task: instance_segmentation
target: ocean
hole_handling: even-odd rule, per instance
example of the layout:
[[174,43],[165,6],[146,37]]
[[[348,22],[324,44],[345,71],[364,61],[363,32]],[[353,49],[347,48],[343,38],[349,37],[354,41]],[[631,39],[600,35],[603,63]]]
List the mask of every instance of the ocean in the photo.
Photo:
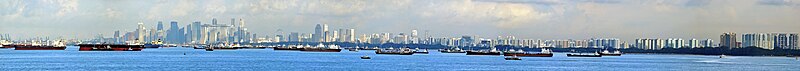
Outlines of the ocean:
[[[566,71],[800,71],[800,61],[794,58],[781,56],[728,56],[722,59],[718,56],[696,55],[652,54],[626,54],[622,56],[607,56],[596,58],[566,57],[566,53],[557,53],[552,57],[522,57],[522,60],[514,61],[504,60],[502,56],[478,56],[449,53],[440,53],[432,48],[430,54],[398,55],[378,55],[370,50],[362,50],[358,52],[345,51],[332,53],[325,52],[278,51],[270,49],[251,49],[207,51],[189,48],[152,48],[141,51],[78,51],[77,47],[71,46],[64,50],[30,50],[24,51],[9,49],[0,49],[0,70],[7,71],[74,70],[151,71],[155,70],[184,71],[202,71],[211,70],[216,71],[220,70],[227,71],[269,71],[273,70],[288,71],[397,71],[453,71],[476,70],[481,71],[485,70],[502,71],[538,71],[543,70]],[[364,55],[372,57],[372,59],[359,59]]]

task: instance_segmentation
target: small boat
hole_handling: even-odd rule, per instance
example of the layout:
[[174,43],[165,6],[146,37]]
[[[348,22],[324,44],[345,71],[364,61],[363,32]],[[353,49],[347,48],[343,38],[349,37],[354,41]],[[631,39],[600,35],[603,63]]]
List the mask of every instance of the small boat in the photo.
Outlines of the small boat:
[[522,59],[516,56],[507,56],[503,59],[508,60],[520,60]]
[[726,55],[722,54],[724,55],[720,55],[719,58],[726,58]]
[[455,47],[456,48],[443,49],[438,50],[442,53],[467,53],[465,51],[459,48]]
[[602,55],[595,53],[571,53],[566,55],[569,57],[602,57]]
[[301,49],[300,51],[311,52],[340,52],[342,49],[337,45],[330,45],[326,46],[322,44],[320,44],[314,47],[306,47]]
[[207,51],[214,51],[214,48],[208,47],[203,48]]
[[424,54],[428,54],[429,53],[427,49],[422,50],[418,48],[415,48],[414,53]]
[[613,52],[609,52],[608,50],[603,50],[605,51],[599,52],[600,55],[605,56],[621,56],[623,53],[619,51],[618,50]]
[[358,52],[360,50],[356,48],[351,48],[347,50],[354,52]]
[[363,57],[359,57],[362,59],[372,59],[368,56],[361,56]]

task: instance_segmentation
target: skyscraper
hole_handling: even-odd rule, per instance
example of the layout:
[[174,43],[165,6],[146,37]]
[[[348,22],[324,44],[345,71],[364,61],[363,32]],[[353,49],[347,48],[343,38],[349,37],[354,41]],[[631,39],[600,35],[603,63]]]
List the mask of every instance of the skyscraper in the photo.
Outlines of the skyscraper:
[[159,31],[163,30],[163,26],[162,21],[158,21],[157,24],[157,31]]
[[[321,25],[319,24],[317,24],[315,28],[315,31],[313,35],[312,33],[312,37],[311,37],[313,41],[311,42],[319,42],[323,41],[324,38],[322,38],[323,33],[323,29]],[[290,38],[293,37],[295,36],[290,36]]]
[[348,37],[347,42],[356,42],[356,36],[355,38],[356,34],[355,36],[355,30],[353,29],[348,29],[347,33],[348,31],[347,35],[348,33]]
[[170,24],[170,29],[168,31],[170,32],[167,32],[167,39],[166,41],[171,44],[179,43],[178,39],[179,41],[180,35],[183,35],[183,33],[179,32],[179,29],[177,24],[179,24],[175,21],[171,21]]
[[139,43],[143,43],[145,34],[146,33],[145,28],[142,22],[139,22],[138,25],[138,27],[136,31],[136,37],[137,35],[136,42]]
[[772,34],[760,33],[749,33],[747,34],[743,34],[742,37],[742,46],[745,47],[757,47],[765,49],[774,49],[774,43],[773,39],[775,38]]
[[724,33],[721,35],[720,36],[720,47],[735,48],[739,48],[738,44],[736,43],[737,41],[736,33],[735,33],[727,32],[729,33]]

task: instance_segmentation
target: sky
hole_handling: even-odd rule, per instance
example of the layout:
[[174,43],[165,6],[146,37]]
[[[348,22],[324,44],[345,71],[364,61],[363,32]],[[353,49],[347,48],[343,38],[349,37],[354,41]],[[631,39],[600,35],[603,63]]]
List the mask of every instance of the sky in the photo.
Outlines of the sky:
[[800,0],[795,0],[0,0],[0,34],[10,34],[16,38],[49,37],[88,39],[100,34],[110,37],[113,31],[135,31],[137,22],[143,22],[147,28],[155,28],[156,22],[161,21],[177,21],[181,28],[195,21],[199,21],[205,24],[210,23],[212,18],[217,18],[221,24],[229,24],[231,18],[243,19],[249,31],[259,35],[276,35],[276,31],[291,32],[312,33],[316,24],[328,24],[331,29],[356,29],[357,34],[385,33],[409,33],[414,29],[419,30],[421,34],[436,37],[457,37],[466,35],[493,38],[497,36],[514,36],[519,39],[578,39],[601,38],[619,38],[627,41],[631,41],[637,38],[680,38],[689,39],[693,38],[718,40],[720,34],[726,32],[749,33],[772,32],[800,32]]

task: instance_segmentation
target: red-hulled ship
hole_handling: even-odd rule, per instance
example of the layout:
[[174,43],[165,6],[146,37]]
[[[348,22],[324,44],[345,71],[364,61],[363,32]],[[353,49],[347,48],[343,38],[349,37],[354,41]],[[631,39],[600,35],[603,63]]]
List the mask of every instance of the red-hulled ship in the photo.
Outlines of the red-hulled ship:
[[514,49],[507,51],[502,54],[505,56],[512,56],[529,57],[551,57],[553,56],[552,52],[548,49],[542,49],[541,52],[537,53],[534,53],[526,52],[520,49],[521,50],[512,50]]
[[79,44],[76,46],[80,46],[79,51],[140,51],[145,48],[144,45],[135,45],[117,44]]
[[343,49],[340,48],[336,45],[329,45],[326,47],[323,45],[321,44],[315,47],[306,47],[302,49],[301,50],[301,51],[314,52],[339,52]]

